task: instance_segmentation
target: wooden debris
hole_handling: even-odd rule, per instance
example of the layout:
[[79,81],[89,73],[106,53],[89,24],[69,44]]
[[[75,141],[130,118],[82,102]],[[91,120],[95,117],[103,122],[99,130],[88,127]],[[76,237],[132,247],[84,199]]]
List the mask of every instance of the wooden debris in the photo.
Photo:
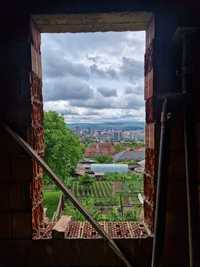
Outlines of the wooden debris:
[[63,215],[54,226],[52,230],[52,237],[55,239],[64,239],[66,235],[69,228],[69,224],[71,220],[71,216],[69,216]]

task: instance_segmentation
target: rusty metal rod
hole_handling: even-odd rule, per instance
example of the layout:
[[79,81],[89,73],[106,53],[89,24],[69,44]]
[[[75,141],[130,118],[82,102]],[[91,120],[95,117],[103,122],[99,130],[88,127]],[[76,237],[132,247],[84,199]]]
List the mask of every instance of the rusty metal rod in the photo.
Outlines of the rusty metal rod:
[[158,167],[157,182],[156,203],[155,216],[155,227],[153,243],[152,259],[151,266],[154,267],[159,267],[161,258],[164,248],[165,223],[166,211],[165,212],[166,206],[166,196],[167,194],[166,183],[164,179],[165,165],[166,150],[167,142],[166,126],[167,118],[167,98],[165,98],[162,105],[161,122],[160,142],[159,153]]
[[29,144],[25,141],[17,134],[7,125],[6,124],[2,124],[2,125],[5,130],[23,149],[29,155],[40,164],[45,171],[49,174],[53,181],[61,190],[79,211],[80,211],[87,221],[89,221],[94,228],[98,233],[106,242],[117,256],[129,267],[132,267],[132,265],[121,250],[108,234],[107,234],[101,226],[88,212],[76,198],[72,193],[65,185],[62,181],[52,170],[38,154],[33,150]]

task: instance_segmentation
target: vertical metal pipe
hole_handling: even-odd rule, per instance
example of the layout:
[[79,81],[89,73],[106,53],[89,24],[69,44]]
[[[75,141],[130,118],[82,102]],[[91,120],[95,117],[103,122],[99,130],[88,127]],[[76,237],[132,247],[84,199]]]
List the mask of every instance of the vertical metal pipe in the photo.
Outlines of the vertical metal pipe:
[[160,260],[163,252],[164,246],[165,223],[165,221],[166,213],[165,215],[166,201],[166,184],[164,175],[164,171],[166,155],[166,151],[167,139],[166,131],[167,111],[167,98],[165,98],[162,106],[161,121],[160,142],[159,153],[158,167],[157,182],[156,202],[155,219],[155,227],[153,244],[152,261],[151,266],[154,267],[158,267],[160,264]]

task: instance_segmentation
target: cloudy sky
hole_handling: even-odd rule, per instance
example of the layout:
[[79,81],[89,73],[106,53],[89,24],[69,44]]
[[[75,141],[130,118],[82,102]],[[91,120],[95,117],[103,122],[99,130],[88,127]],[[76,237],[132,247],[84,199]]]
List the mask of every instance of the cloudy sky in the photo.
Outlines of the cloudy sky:
[[42,56],[43,78],[43,87],[44,107],[45,111],[54,110],[64,115],[66,122],[82,122],[137,121],[144,121],[144,76],[143,72],[144,66],[144,46],[145,32],[110,32],[102,33],[76,33],[54,34],[42,34]]

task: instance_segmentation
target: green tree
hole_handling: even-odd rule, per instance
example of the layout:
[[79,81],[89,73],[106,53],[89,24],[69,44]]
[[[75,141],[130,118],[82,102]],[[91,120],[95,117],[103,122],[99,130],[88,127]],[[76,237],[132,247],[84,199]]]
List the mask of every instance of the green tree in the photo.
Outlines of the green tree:
[[[44,155],[45,160],[54,171],[59,176],[66,182],[68,177],[72,174],[78,162],[81,158],[83,154],[83,150],[78,137],[76,136],[66,124],[63,117],[54,111],[44,112],[44,119],[45,141],[45,157]],[[45,184],[49,184],[50,182],[49,178],[46,174],[44,177]]]

